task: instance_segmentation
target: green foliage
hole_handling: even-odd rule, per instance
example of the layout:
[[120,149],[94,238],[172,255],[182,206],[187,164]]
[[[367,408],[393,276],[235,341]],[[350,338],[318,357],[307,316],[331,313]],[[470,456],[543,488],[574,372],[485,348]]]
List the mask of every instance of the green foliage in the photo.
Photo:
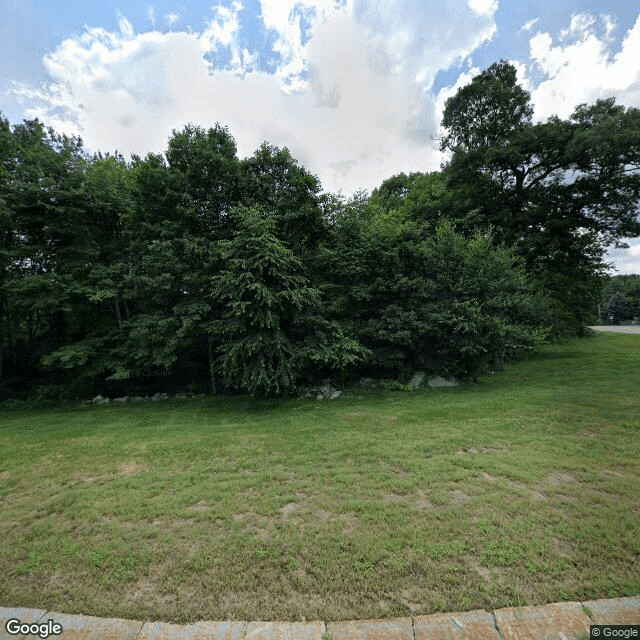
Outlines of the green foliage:
[[309,286],[308,279],[304,276],[302,262],[273,234],[274,220],[258,208],[239,208],[233,212],[239,223],[233,240],[221,242],[221,255],[226,267],[213,280],[217,299],[224,305],[221,319],[213,324],[213,332],[221,343],[219,365],[225,384],[234,389],[261,396],[286,394],[294,389],[306,356],[305,339],[306,316],[319,304],[319,293]]
[[579,105],[568,121],[553,117],[545,122],[532,124],[529,94],[517,84],[515,68],[503,61],[493,65],[447,101],[442,124],[449,132],[442,138],[442,148],[452,152],[451,159],[444,171],[447,194],[442,203],[451,215],[461,221],[466,232],[473,233],[479,228],[491,226],[496,240],[517,248],[529,271],[553,298],[558,332],[579,332],[584,322],[592,320],[592,301],[598,294],[600,279],[606,267],[603,256],[605,246],[640,234],[637,207],[640,190],[640,109],[617,106],[614,99],[599,100],[591,105]]
[[619,322],[631,319],[633,311],[631,305],[624,295],[620,292],[615,292],[610,299],[607,308],[607,319],[614,323],[619,323]]
[[405,376],[418,369],[468,376],[488,366],[496,366],[523,351],[538,347],[547,336],[546,326],[549,322],[548,302],[527,276],[521,261],[512,249],[495,248],[490,234],[478,233],[470,238],[459,235],[449,221],[441,221],[434,234],[428,234],[425,226],[411,219],[405,208],[375,213],[367,203],[351,203],[334,228],[334,245],[324,256],[329,282],[325,296],[333,301],[333,312],[342,324],[373,354],[363,371],[378,377]]
[[[640,316],[640,275],[635,274],[631,275],[622,275],[608,276],[602,279],[602,292],[599,302],[601,319],[608,322],[608,316],[605,317],[609,303],[614,294],[618,292],[622,294],[631,307],[631,318]],[[594,300],[597,299],[594,295]]]
[[[21,396],[34,384],[46,389],[68,384],[115,385],[147,371],[173,372],[186,385],[277,396],[326,378],[346,383],[361,375],[406,379],[416,370],[471,376],[540,345],[545,339],[581,332],[594,315],[596,299],[610,308],[620,321],[639,313],[640,285],[614,287],[604,280],[603,247],[640,234],[636,213],[640,189],[640,110],[618,106],[612,98],[578,106],[570,118],[533,123],[529,94],[518,86],[515,68],[501,60],[475,78],[446,102],[442,146],[452,156],[442,172],[401,174],[388,178],[370,195],[359,193],[349,200],[321,192],[320,182],[285,149],[265,143],[248,158],[238,160],[236,143],[226,127],[203,128],[190,124],[171,135],[166,152],[126,161],[120,155],[85,154],[80,139],[58,135],[36,120],[13,126],[0,117],[0,381],[2,397]],[[35,395],[44,402],[58,391],[40,390]]]

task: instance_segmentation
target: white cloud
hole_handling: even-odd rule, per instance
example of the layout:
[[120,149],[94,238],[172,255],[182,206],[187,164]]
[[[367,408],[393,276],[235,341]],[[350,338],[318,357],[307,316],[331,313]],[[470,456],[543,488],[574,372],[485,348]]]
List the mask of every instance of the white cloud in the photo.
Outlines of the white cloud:
[[636,239],[634,240],[626,239],[629,249],[611,249],[608,253],[608,259],[614,262],[616,269],[611,273],[618,274],[640,274],[640,241]]
[[498,0],[468,0],[468,4],[471,9],[477,14],[483,16],[492,16],[496,11],[498,7]]
[[[281,61],[275,71],[262,71],[255,63],[259,53],[239,46],[243,6],[238,2],[214,7],[211,21],[199,32],[176,31],[135,33],[129,22],[120,15],[118,33],[96,28],[63,42],[44,59],[51,83],[35,88],[20,87],[17,91],[29,105],[27,117],[39,117],[61,132],[81,134],[88,149],[142,154],[164,150],[171,130],[192,122],[206,127],[218,122],[228,126],[238,145],[239,156],[251,155],[263,140],[288,148],[309,170],[319,175],[325,189],[348,192],[376,187],[383,179],[401,171],[438,169],[442,157],[434,148],[432,136],[436,133],[444,94],[432,96],[432,84],[438,72],[464,60],[480,45],[493,37],[496,27],[491,14],[493,2],[469,8],[466,0],[456,0],[429,7],[421,0],[356,0],[340,4],[332,0],[260,0],[265,26],[277,35],[274,48]],[[212,53],[229,53],[225,68],[212,65]],[[170,13],[165,19],[172,25],[180,17]]]
[[150,22],[154,27],[156,23],[155,14],[155,10],[153,6],[151,5],[150,4],[147,10],[147,16]]
[[134,30],[131,24],[123,15],[118,12],[117,15],[119,28],[122,35],[126,38],[132,38],[134,34]]
[[581,12],[576,14],[572,15],[569,27],[560,31],[560,38],[565,39],[571,36],[576,35],[582,38],[586,37],[591,31],[592,27],[596,24],[596,18],[592,14]]
[[623,40],[619,51],[612,55],[610,36],[616,25],[608,16],[601,17],[604,33],[600,38],[596,32],[597,20],[592,16],[582,13],[573,16],[569,27],[561,32],[562,44],[555,44],[549,33],[539,33],[530,39],[530,58],[546,76],[531,93],[537,118],[544,119],[555,113],[563,118],[569,116],[578,104],[602,98],[615,96],[621,104],[640,107],[640,15]]
[[180,19],[180,15],[176,13],[170,13],[165,15],[165,21],[169,24],[167,25],[171,26],[174,24]]
[[529,31],[538,23],[539,19],[540,18],[534,18],[524,23],[524,24],[521,29],[523,31]]

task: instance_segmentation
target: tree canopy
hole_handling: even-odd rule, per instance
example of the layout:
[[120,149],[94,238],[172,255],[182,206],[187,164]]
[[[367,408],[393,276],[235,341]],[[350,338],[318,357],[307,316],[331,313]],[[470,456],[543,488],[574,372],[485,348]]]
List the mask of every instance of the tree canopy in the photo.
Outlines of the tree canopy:
[[35,119],[12,126],[0,116],[0,399],[15,396],[67,397],[111,390],[126,392],[172,387],[266,396],[286,394],[328,378],[346,384],[362,375],[406,378],[415,370],[472,377],[554,337],[578,334],[600,307],[623,319],[637,312],[637,296],[629,289],[602,289],[606,246],[640,235],[640,110],[621,106],[612,97],[577,107],[569,118],[535,122],[530,96],[518,83],[515,67],[500,60],[448,99],[443,113],[441,147],[449,156],[441,171],[392,175],[370,194],[360,193],[349,199],[323,192],[319,181],[285,149],[264,142],[251,157],[240,159],[230,130],[218,124],[207,129],[191,124],[171,135],[165,153],[125,159],[117,154],[87,154],[80,138],[60,136]]

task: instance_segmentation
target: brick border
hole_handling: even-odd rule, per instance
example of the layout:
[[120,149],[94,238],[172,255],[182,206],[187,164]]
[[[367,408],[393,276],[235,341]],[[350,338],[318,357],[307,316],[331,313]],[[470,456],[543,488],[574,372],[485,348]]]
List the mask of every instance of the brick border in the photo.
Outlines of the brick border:
[[240,621],[202,622],[186,625],[65,614],[39,609],[0,607],[0,640],[19,638],[37,638],[38,636],[9,635],[5,626],[8,620],[15,618],[24,623],[45,623],[50,619],[63,625],[64,632],[58,638],[65,640],[325,640],[328,636],[332,640],[466,640],[546,640],[550,638],[568,640],[582,640],[589,637],[589,625],[594,624],[640,624],[640,596],[581,602],[566,602],[535,606],[512,607],[500,609],[492,613],[482,610],[376,620],[333,622],[246,622]]

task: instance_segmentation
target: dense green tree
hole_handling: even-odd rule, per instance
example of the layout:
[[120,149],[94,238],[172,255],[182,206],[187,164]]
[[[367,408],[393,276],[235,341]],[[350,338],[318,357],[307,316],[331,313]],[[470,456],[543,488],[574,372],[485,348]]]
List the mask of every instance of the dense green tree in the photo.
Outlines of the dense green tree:
[[607,306],[607,320],[615,324],[631,319],[633,311],[632,306],[625,296],[621,292],[617,291],[611,297]]
[[381,210],[380,188],[370,200],[361,199],[346,203],[341,216],[335,216],[332,241],[323,254],[326,299],[332,300],[332,311],[346,330],[374,354],[360,371],[377,376],[407,376],[417,369],[471,376],[486,366],[497,365],[520,351],[538,346],[546,335],[547,302],[526,275],[521,261],[512,250],[493,247],[491,235],[478,233],[468,239],[456,232],[450,222],[443,220],[434,231],[429,224],[412,219],[412,207],[405,206],[406,198],[396,209]]
[[298,257],[306,261],[325,237],[327,232],[326,223],[322,210],[320,194],[321,186],[317,177],[311,174],[294,159],[286,147],[281,149],[264,142],[252,156],[242,161],[243,203],[248,206],[264,207],[271,211],[275,221],[274,233],[291,248]]
[[123,157],[98,154],[85,164],[82,189],[83,194],[82,203],[85,218],[90,222],[91,228],[82,239],[83,253],[87,259],[83,269],[74,276],[74,329],[60,347],[43,357],[43,363],[51,370],[62,369],[81,379],[103,376],[120,365],[115,353],[123,337],[122,326],[131,316],[130,304],[124,287],[130,267],[127,240],[123,233],[127,220],[132,214],[133,203],[131,181],[128,168]]
[[632,317],[636,317],[640,316],[640,275],[636,274],[625,274],[623,275],[606,276],[603,280],[602,291],[602,296],[599,302],[600,315],[601,319],[607,320],[605,316],[609,302],[613,295],[617,292],[622,293],[630,305],[632,312]]
[[304,274],[304,265],[274,234],[276,220],[262,210],[254,208],[238,208],[234,213],[239,222],[232,241],[221,241],[221,254],[226,267],[214,279],[216,296],[224,306],[221,318],[212,325],[220,342],[220,369],[226,386],[253,395],[283,395],[294,389],[306,360],[310,357],[307,340],[310,318],[320,303],[318,291],[310,287],[308,278]]
[[82,185],[86,160],[81,140],[57,135],[35,119],[14,126],[12,132],[5,120],[0,128],[3,141],[2,174],[0,178],[0,222],[3,238],[0,260],[0,294],[3,371],[31,381],[41,376],[41,357],[67,341],[77,327],[75,310],[78,281],[86,271],[91,259],[86,240],[92,234],[92,223],[84,214]]
[[493,65],[446,102],[442,123],[447,132],[442,139],[442,149],[451,152],[451,159],[445,169],[446,209],[470,230],[491,227],[497,241],[515,246],[543,287],[552,293],[561,324],[576,329],[587,319],[605,267],[603,256],[605,246],[621,239],[640,235],[640,223],[637,218],[640,187],[640,110],[616,105],[613,99],[599,100],[593,105],[579,105],[569,119],[563,120],[555,116],[542,123],[533,123],[529,94],[517,84],[515,68],[502,61]]

